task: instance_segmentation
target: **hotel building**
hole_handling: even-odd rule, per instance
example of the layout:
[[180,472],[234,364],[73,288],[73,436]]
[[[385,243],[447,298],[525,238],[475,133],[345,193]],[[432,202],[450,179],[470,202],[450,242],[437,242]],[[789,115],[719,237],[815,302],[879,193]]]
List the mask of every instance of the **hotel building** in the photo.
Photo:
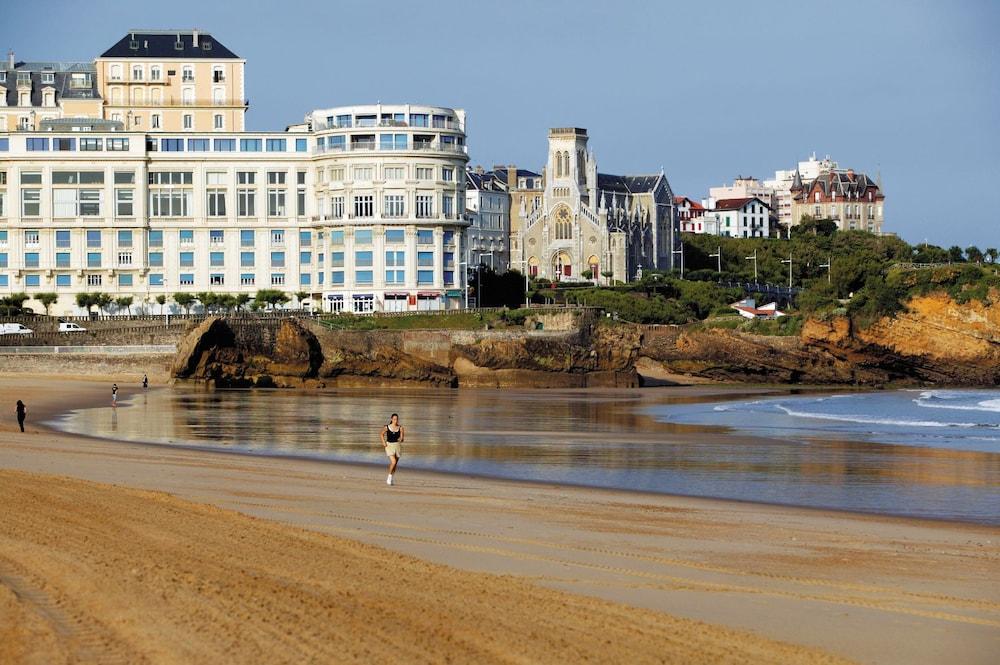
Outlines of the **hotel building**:
[[[328,311],[397,311],[461,307],[465,277],[459,266],[467,224],[464,215],[467,154],[464,111],[440,107],[379,104],[318,110],[282,132],[243,132],[243,61],[208,34],[195,31],[131,32],[89,66],[51,67],[71,83],[56,84],[50,100],[41,74],[20,75],[25,63],[5,67],[6,79],[15,81],[17,103],[15,124],[0,132],[0,296],[16,292],[59,294],[52,314],[76,313],[75,294],[90,291],[132,297],[139,308],[178,292],[253,293],[262,288],[308,293],[312,303]],[[88,73],[88,106],[74,105],[72,74]]]

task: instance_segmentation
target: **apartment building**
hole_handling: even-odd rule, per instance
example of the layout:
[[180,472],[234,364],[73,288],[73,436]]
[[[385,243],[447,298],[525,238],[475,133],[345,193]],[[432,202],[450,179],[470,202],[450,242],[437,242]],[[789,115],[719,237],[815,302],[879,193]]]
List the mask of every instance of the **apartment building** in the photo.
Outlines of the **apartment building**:
[[775,190],[752,176],[737,176],[732,185],[724,185],[710,188],[708,200],[703,203],[706,208],[714,208],[717,201],[750,198],[757,198],[773,209],[775,204]]
[[804,217],[833,220],[840,230],[862,230],[881,235],[884,218],[884,195],[880,184],[863,173],[857,173],[851,169],[844,170],[836,169],[822,173],[812,181],[804,182],[797,174],[791,187],[793,224],[801,223]]
[[759,237],[766,238],[770,232],[770,208],[762,199],[755,197],[734,199],[726,199],[715,201],[715,207],[703,211],[703,215],[698,221],[700,230],[695,232],[721,236],[749,238]]
[[507,191],[506,183],[498,177],[496,171],[486,171],[479,167],[466,172],[466,215],[471,224],[467,231],[466,260],[469,266],[487,266],[499,272],[505,272],[509,269],[510,261],[509,241],[510,235],[510,212],[511,198]]
[[839,165],[828,156],[822,159],[817,159],[815,153],[806,160],[798,162],[795,169],[776,171],[773,179],[765,180],[762,184],[773,191],[773,214],[778,224],[786,228],[798,223],[798,219],[793,219],[792,210],[792,194],[791,189],[798,173],[799,180],[810,181],[814,180],[824,173],[837,169]]
[[[253,293],[262,288],[306,293],[326,310],[360,312],[460,308],[466,276],[459,269],[468,221],[464,219],[467,155],[464,111],[442,107],[380,104],[329,108],[311,112],[303,122],[278,132],[241,132],[243,107],[231,104],[221,130],[212,116],[227,104],[209,104],[188,129],[183,115],[184,65],[170,64],[160,45],[140,38],[157,33],[136,31],[123,46],[139,53],[117,81],[115,64],[128,61],[120,42],[97,61],[98,84],[91,79],[91,94],[121,85],[123,102],[137,89],[147,90],[140,105],[110,105],[109,113],[122,112],[121,121],[88,116],[68,117],[64,109],[34,126],[16,126],[0,132],[0,294],[54,292],[60,297],[50,310],[55,314],[77,313],[75,294],[90,291],[133,297],[137,306],[151,308],[157,296],[180,292]],[[214,56],[195,63],[193,78],[215,79],[213,62],[225,53],[215,40],[206,49],[206,35],[191,31],[192,42],[182,41],[178,61],[195,60],[193,46]],[[161,61],[160,76],[179,80],[182,104],[175,105],[163,86],[158,106],[150,103],[149,88],[132,78],[141,60],[143,81]],[[222,78],[242,89],[242,61],[232,59]],[[162,112],[160,128],[149,127],[156,111]]]

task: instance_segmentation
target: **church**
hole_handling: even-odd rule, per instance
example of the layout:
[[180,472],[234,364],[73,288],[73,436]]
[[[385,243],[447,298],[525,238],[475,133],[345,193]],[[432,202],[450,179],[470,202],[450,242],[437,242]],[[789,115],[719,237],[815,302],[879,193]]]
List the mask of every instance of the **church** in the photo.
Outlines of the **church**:
[[[519,210],[521,223],[512,230],[512,256],[520,254],[530,276],[559,281],[593,280],[603,284],[632,281],[641,277],[642,271],[651,269],[670,270],[681,240],[672,189],[664,174],[625,176],[598,173],[594,154],[588,150],[588,132],[581,128],[554,128],[549,131],[548,159],[543,172],[543,195],[535,199],[538,203],[533,209]],[[527,197],[521,197],[521,206],[525,208]]]

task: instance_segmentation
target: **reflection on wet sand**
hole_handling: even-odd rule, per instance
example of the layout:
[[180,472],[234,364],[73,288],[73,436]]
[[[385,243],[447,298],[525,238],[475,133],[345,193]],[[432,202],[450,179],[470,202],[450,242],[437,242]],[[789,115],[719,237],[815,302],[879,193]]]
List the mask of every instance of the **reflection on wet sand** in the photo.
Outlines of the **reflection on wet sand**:
[[[403,468],[407,466],[462,473],[896,514],[1000,523],[1000,454],[882,445],[865,441],[761,438],[733,434],[721,428],[658,422],[645,413],[649,405],[720,398],[717,391],[709,397],[673,389],[630,391],[401,391],[392,395],[359,390],[304,394],[280,391],[206,391],[175,389],[152,391],[118,409],[94,409],[77,412],[58,426],[75,432],[140,441],[219,447],[278,454],[312,455],[338,461],[383,462],[378,432],[393,411],[399,413],[407,431]],[[105,411],[113,411],[109,431]]]

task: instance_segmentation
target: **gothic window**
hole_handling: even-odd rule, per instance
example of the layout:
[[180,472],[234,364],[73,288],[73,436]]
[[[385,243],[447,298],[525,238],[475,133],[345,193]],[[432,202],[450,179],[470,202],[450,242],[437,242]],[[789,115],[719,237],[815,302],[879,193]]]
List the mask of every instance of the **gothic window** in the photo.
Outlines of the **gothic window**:
[[568,152],[563,152],[563,176],[570,176],[570,160]]
[[577,155],[577,176],[579,184],[585,184],[585,159],[583,150],[578,150]]
[[572,221],[570,212],[566,207],[561,207],[556,214],[555,229],[555,240],[567,240],[572,239]]

